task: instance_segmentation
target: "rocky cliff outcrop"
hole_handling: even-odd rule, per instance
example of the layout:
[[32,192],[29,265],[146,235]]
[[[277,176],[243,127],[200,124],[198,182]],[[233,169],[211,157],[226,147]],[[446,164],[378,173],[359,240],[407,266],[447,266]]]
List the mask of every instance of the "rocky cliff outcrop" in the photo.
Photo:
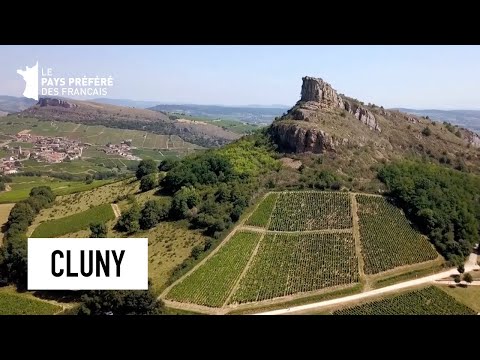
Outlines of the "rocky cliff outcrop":
[[316,120],[318,111],[329,109],[336,109],[345,110],[353,115],[357,119],[375,131],[381,131],[380,127],[373,113],[366,108],[350,100],[343,98],[326,82],[320,78],[307,77],[302,77],[303,83],[302,82],[301,98],[294,108],[289,114],[290,118],[297,120],[307,121],[311,122]]
[[471,145],[475,147],[480,147],[480,136],[476,133],[472,131],[464,129],[463,138]]
[[301,92],[301,98],[299,102],[312,102],[314,107],[321,108],[339,108],[343,109],[344,107],[343,99],[338,94],[331,86],[331,85],[324,81],[320,78],[315,78],[306,76],[302,78],[303,82]]
[[275,142],[285,151],[299,153],[309,152],[316,153],[322,153],[325,151],[335,151],[337,146],[342,145],[346,145],[349,139],[339,138],[331,135],[322,130],[314,128],[304,128],[291,123],[282,123],[280,122],[272,125],[271,132]]
[[[322,125],[327,117],[330,121],[351,121],[355,118],[374,131],[381,132],[378,122],[373,113],[357,101],[341,95],[321,78],[303,77],[300,101],[281,118],[272,124],[271,133],[276,142],[283,150],[299,153],[305,152],[320,153],[327,151],[335,151],[338,146],[349,143],[354,144],[354,139],[349,139],[326,132]],[[353,117],[345,115],[349,112]]]
[[54,106],[66,108],[74,108],[78,107],[78,105],[74,103],[69,102],[65,100],[53,98],[40,98],[37,104],[35,104],[41,107],[50,106]]

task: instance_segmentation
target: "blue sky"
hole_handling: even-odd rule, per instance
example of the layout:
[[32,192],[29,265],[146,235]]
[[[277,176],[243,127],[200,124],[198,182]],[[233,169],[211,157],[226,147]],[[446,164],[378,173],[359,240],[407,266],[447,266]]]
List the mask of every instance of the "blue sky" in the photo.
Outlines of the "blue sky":
[[302,75],[321,77],[341,93],[386,107],[397,107],[451,109],[480,109],[480,46],[234,46],[0,46],[0,95],[22,96],[24,82],[15,70],[34,65],[37,59],[41,67],[52,67],[57,76],[114,76],[114,85],[107,97],[180,103],[238,105],[258,104],[265,105],[276,104],[293,105],[299,98]]

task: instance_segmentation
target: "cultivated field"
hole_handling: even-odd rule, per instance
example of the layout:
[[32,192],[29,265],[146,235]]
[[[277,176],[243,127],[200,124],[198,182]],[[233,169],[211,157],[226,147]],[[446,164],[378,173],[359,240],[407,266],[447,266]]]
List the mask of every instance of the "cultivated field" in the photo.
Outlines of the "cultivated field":
[[245,276],[241,280],[239,288],[232,298],[233,303],[255,302],[293,294],[313,291],[329,287],[354,283],[359,281],[358,263],[355,253],[355,247],[353,238],[351,234],[303,234],[286,234],[266,235],[262,241],[255,257]]
[[266,197],[264,201],[252,215],[247,224],[257,226],[266,226],[271,213],[271,219],[268,228],[275,231],[300,231],[334,229],[344,229],[352,227],[351,207],[348,193],[304,191],[298,192],[289,192],[273,193]]
[[382,197],[357,195],[358,211],[362,248],[362,252],[365,262],[365,274],[374,274],[401,266],[423,262],[436,259],[438,255],[434,248],[425,237],[412,228],[408,221],[399,208],[395,207]]
[[0,315],[51,315],[61,311],[62,307],[36,299],[31,294],[25,293],[17,293],[12,287],[0,288]]
[[333,312],[334,315],[475,315],[476,311],[457,301],[451,296],[446,293],[435,286],[430,286],[423,289],[412,291],[398,295],[339,310]]
[[50,186],[56,195],[63,195],[85,191],[110,183],[113,180],[96,180],[89,184],[87,184],[83,181],[66,181],[46,176],[39,177],[35,176],[12,176],[12,183],[9,183],[10,190],[0,192],[0,203],[8,203],[17,202],[28,198],[31,188],[39,186]]
[[53,206],[49,208],[43,209],[35,219],[30,229],[31,230],[37,227],[40,223],[64,217],[85,211],[93,207],[105,204],[110,204],[120,197],[130,194],[135,194],[138,190],[138,186],[139,182],[129,179],[115,182],[86,191],[76,193],[57,197]]
[[32,233],[31,237],[36,238],[40,238],[59,237],[59,236],[79,231],[83,229],[87,229],[91,223],[96,222],[105,223],[115,218],[115,216],[111,204],[102,204],[104,205],[97,206],[85,211],[65,217],[41,223]]
[[260,234],[245,232],[237,233],[225,244],[205,263],[200,266],[197,270],[177,284],[168,294],[168,298],[176,301],[187,302],[214,307],[219,307],[224,304],[252,254],[255,247],[260,238]]
[[[430,271],[431,263],[439,267],[442,261],[428,240],[413,229],[401,211],[392,205],[384,197],[373,195],[358,195],[346,192],[285,191],[268,193],[249,216],[233,230],[233,237],[225,243],[219,252],[212,257],[208,257],[203,265],[193,270],[162,294],[163,299],[176,301],[173,305],[186,309],[190,306],[203,305],[196,310],[208,312],[221,312],[275,304],[287,301],[296,301],[303,297],[319,296],[357,286],[361,289],[369,290],[384,278],[393,279],[412,272]],[[252,237],[256,234],[257,243],[252,245],[252,240],[244,240],[248,231]],[[427,262],[435,259],[440,261]]]
[[279,195],[278,193],[269,193],[266,197],[259,205],[256,209],[247,220],[246,223],[248,225],[260,227],[266,227],[267,225],[276,202]]
[[65,137],[96,145],[105,145],[109,143],[119,143],[124,140],[130,139],[134,147],[149,149],[188,149],[200,148],[199,146],[186,142],[175,135],[159,135],[143,131],[122,129],[109,128],[104,126],[77,124],[68,122],[48,121],[40,121],[36,119],[9,117],[7,121],[0,122],[0,134],[5,135],[13,135],[25,129],[31,129],[30,133],[33,135],[50,136],[58,136]]

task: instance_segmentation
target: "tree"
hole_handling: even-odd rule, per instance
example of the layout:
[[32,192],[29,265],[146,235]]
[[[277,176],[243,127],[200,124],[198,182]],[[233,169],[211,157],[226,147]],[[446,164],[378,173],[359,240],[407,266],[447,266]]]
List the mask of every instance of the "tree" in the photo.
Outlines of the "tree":
[[157,184],[156,174],[155,173],[151,173],[151,174],[143,176],[140,181],[140,190],[143,192],[148,191],[154,189]]
[[455,132],[455,135],[460,138],[461,138],[461,134],[460,130],[457,130],[457,132]]
[[457,269],[460,274],[463,274],[465,270],[464,265],[462,264],[460,264]]
[[431,131],[431,130],[428,126],[426,127],[422,130],[422,134],[425,136],[430,136],[432,132]]
[[457,285],[458,284],[461,282],[461,278],[460,275],[455,275],[454,277],[454,281]]
[[108,230],[105,224],[99,223],[93,223],[91,224],[90,225],[90,229],[91,233],[90,237],[93,238],[106,238],[107,236]]
[[178,191],[175,194],[173,198],[172,203],[170,210],[170,215],[175,219],[181,219],[187,217],[188,211],[194,207],[198,204],[200,200],[198,195],[196,189],[190,186],[191,187],[183,187]]
[[29,204],[25,202],[19,202],[13,207],[9,215],[8,220],[8,225],[15,223],[22,223],[30,225],[33,220],[35,216],[35,212]]
[[157,166],[154,160],[151,159],[141,160],[136,171],[136,176],[138,180],[139,180],[146,175],[153,174],[151,173],[155,173],[158,171]]
[[176,159],[170,158],[166,158],[160,162],[159,167],[158,166],[159,171],[167,172],[174,168],[175,166],[179,164],[179,161]]
[[120,231],[127,232],[125,233],[132,234],[136,232],[140,229],[139,221],[140,215],[140,211],[138,205],[134,204],[133,206],[121,215],[115,227]]
[[0,279],[3,278],[5,282],[10,282],[16,284],[18,289],[24,290],[27,286],[27,240],[25,235],[20,235],[15,237],[10,237],[6,245],[0,249],[0,258],[3,259],[0,265]]
[[52,192],[51,188],[47,186],[38,186],[40,187],[36,187],[32,188],[29,195],[32,197],[41,195],[48,199],[49,205],[53,203],[55,199],[56,195]]
[[465,273],[463,276],[463,280],[467,282],[468,283],[472,283],[473,279],[472,275],[469,273]]
[[157,200],[148,200],[141,211],[139,222],[141,229],[149,229],[153,227],[163,220],[167,218],[169,211],[169,204],[165,204]]
[[151,283],[149,280],[149,290],[130,290],[126,291],[110,290],[90,291],[82,295],[83,304],[79,311],[78,315],[105,315],[108,313],[115,315],[159,315],[163,313],[164,309],[164,303],[156,297],[151,288]]

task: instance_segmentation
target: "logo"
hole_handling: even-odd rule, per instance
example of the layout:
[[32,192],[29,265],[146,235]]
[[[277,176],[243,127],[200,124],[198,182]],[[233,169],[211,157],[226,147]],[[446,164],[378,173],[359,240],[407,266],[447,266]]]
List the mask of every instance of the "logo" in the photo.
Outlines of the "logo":
[[25,88],[22,96],[38,101],[38,60],[35,65],[30,68],[26,65],[26,70],[18,69],[16,73],[22,76],[25,82]]
[[148,290],[148,238],[28,238],[28,263],[27,276],[28,290]]
[[60,96],[64,97],[83,96],[95,97],[108,95],[108,89],[113,86],[113,76],[101,77],[97,75],[93,77],[85,75],[73,77],[59,76],[53,72],[53,68],[49,67],[40,67],[40,73],[38,60],[35,65],[31,67],[26,66],[26,70],[20,69],[17,70],[17,74],[21,75],[25,82],[25,89],[22,96],[38,101],[38,96]]

